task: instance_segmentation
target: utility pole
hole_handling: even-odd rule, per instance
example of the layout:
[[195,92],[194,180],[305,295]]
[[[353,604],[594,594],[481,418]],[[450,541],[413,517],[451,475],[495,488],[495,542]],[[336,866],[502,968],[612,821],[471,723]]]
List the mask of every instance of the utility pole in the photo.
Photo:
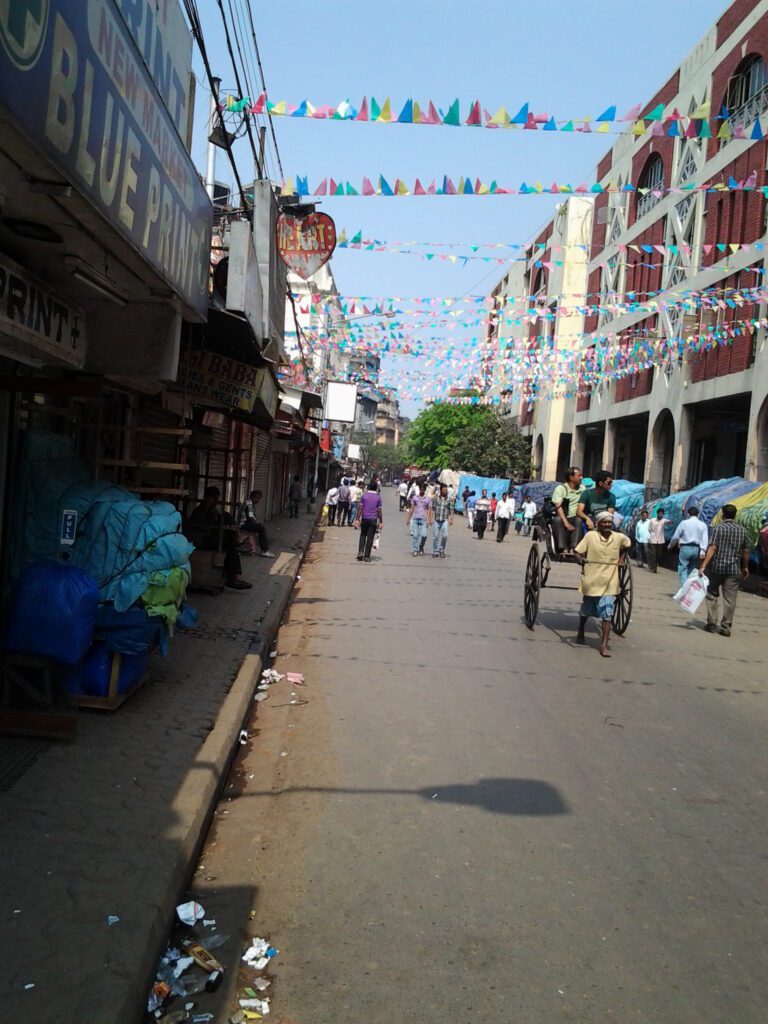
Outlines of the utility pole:
[[211,80],[212,85],[209,110],[209,139],[208,143],[205,188],[212,203],[214,199],[215,185],[216,145],[211,141],[211,137],[218,123],[219,117],[218,104],[219,88],[222,81],[214,76]]

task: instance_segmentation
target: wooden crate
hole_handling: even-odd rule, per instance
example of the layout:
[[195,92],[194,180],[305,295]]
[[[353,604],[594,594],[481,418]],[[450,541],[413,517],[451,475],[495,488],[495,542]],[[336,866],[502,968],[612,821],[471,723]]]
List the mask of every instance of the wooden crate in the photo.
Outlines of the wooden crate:
[[119,680],[122,663],[122,653],[113,653],[112,658],[108,690],[106,696],[95,696],[80,694],[71,695],[71,701],[79,707],[84,708],[103,710],[116,710],[138,690],[147,680],[150,673],[148,668],[133,685],[118,693]]

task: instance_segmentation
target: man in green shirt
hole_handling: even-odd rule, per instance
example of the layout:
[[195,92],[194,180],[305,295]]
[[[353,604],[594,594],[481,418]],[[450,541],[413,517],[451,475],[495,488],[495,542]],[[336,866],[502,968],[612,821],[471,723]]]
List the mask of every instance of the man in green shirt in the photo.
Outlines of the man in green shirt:
[[596,473],[594,478],[595,482],[594,488],[584,491],[578,504],[577,513],[578,517],[584,521],[588,530],[593,530],[595,526],[596,516],[603,511],[615,512],[616,506],[616,499],[611,489],[613,482],[613,474],[606,470],[601,470]]
[[580,531],[579,527],[580,522],[577,516],[578,506],[584,489],[582,485],[582,474],[579,467],[570,467],[566,472],[566,481],[557,485],[554,490],[552,500],[555,507],[555,514],[552,524],[552,528],[556,546],[558,552],[572,550],[579,539]]

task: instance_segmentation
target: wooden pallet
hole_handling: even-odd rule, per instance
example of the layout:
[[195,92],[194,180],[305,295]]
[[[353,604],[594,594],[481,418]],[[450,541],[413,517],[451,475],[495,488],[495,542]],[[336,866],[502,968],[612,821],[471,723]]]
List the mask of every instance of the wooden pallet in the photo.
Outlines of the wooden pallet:
[[151,673],[148,668],[137,681],[122,692],[118,692],[119,680],[122,663],[122,653],[112,653],[112,659],[108,691],[105,696],[98,696],[75,694],[71,695],[72,702],[82,708],[113,711],[118,708],[144,685]]

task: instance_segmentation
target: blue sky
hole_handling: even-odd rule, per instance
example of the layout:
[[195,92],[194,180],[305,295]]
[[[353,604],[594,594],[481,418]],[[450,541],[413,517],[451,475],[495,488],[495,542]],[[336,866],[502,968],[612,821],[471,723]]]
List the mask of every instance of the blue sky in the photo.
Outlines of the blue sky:
[[[422,0],[417,3],[358,4],[348,0],[331,0],[323,4],[296,0],[288,6],[251,3],[270,99],[335,104],[347,98],[357,107],[362,96],[390,97],[397,113],[409,97],[446,109],[458,96],[465,118],[468,103],[477,99],[493,113],[503,103],[513,115],[524,102],[559,119],[593,116],[615,102],[621,115],[635,103],[647,101],[724,9],[723,0],[647,0],[641,5],[600,0],[529,2]],[[311,184],[327,176],[359,183],[364,175],[406,180],[469,176],[517,186],[522,181],[579,181],[588,178],[613,137],[575,134],[488,131],[483,129],[339,123],[281,118],[274,122],[285,175],[309,174]],[[556,199],[546,196],[471,197],[325,198],[320,208],[335,218],[337,229],[383,239],[418,239],[432,241],[526,241],[548,220]],[[462,267],[403,255],[339,251],[332,263],[339,291],[349,295],[448,296],[489,292],[505,268],[477,262]],[[236,91],[219,12],[214,0],[199,2],[212,68],[222,77],[222,91]],[[193,152],[198,167],[205,167],[207,94],[201,60],[194,58],[199,83]],[[235,144],[243,179],[253,178],[247,140]],[[223,152],[217,163],[217,178],[233,182]],[[404,412],[413,415],[418,404],[406,401]],[[243,0],[231,0],[241,12]]]

